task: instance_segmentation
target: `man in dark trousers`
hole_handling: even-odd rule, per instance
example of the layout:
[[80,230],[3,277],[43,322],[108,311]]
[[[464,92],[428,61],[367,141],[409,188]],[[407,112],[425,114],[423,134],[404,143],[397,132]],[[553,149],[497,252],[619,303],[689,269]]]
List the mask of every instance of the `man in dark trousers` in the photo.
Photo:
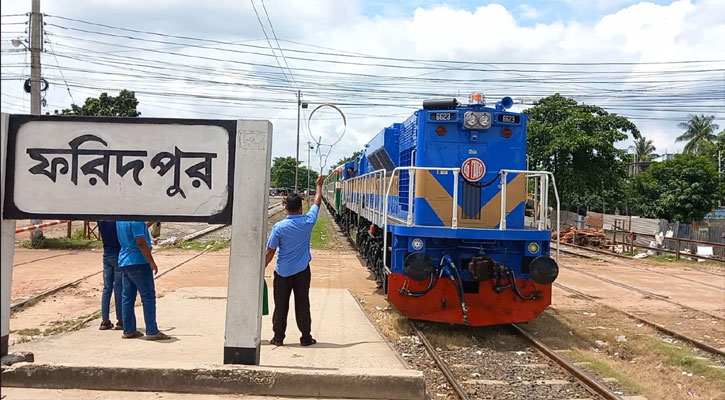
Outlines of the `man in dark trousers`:
[[[100,330],[114,329],[119,330],[123,330],[122,317],[122,273],[118,266],[118,259],[121,248],[121,246],[118,240],[115,221],[98,221],[98,227],[100,232],[104,250],[103,255],[103,280],[102,305],[101,309],[102,321],[100,326]],[[115,313],[117,321],[115,328],[110,320],[110,302],[112,293],[114,295],[115,303]]]
[[290,295],[294,290],[295,306],[295,315],[298,327],[302,334],[300,342],[303,347],[315,344],[316,340],[311,337],[311,323],[309,293],[311,278],[309,263],[311,261],[310,244],[311,233],[317,219],[322,199],[322,185],[325,179],[321,174],[317,180],[316,194],[312,205],[306,214],[302,214],[302,198],[296,192],[288,196],[285,207],[288,214],[286,218],[274,225],[267,244],[266,265],[270,263],[278,249],[277,263],[274,275],[273,287],[275,306],[273,314],[273,326],[274,336],[270,343],[277,346],[282,346],[286,331]]

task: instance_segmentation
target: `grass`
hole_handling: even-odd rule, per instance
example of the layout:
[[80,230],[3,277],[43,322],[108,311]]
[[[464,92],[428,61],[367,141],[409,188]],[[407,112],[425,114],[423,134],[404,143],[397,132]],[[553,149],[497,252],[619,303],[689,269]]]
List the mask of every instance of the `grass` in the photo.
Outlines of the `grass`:
[[329,249],[329,239],[331,238],[330,225],[331,221],[323,215],[320,215],[312,231],[311,238],[311,247],[315,249]]
[[35,337],[42,336],[49,336],[68,332],[77,331],[85,326],[86,322],[100,317],[101,312],[99,311],[93,313],[81,316],[68,320],[60,320],[52,322],[53,325],[43,331],[37,328],[19,330],[14,332],[19,337],[15,340],[15,344],[25,343],[31,340]]
[[33,241],[29,240],[21,242],[19,246],[23,248],[36,249],[91,249],[102,248],[103,244],[102,241],[90,239],[76,238],[75,237],[69,238],[51,238],[41,237]]
[[526,325],[526,329],[552,348],[572,350],[566,355],[575,361],[591,363],[583,367],[601,376],[614,378],[618,381],[617,386],[632,394],[641,394],[648,398],[719,398],[720,394],[725,392],[725,370],[714,368],[719,363],[699,357],[699,353],[687,344],[666,339],[651,328],[637,324],[623,315],[607,307],[588,303],[585,309],[549,309],[539,317]]
[[178,244],[165,245],[159,247],[160,250],[177,249],[191,250],[200,251],[205,250],[212,251],[218,251],[230,247],[230,240],[204,240],[200,241],[192,240],[190,241],[185,241]]
[[[317,221],[313,228],[311,235],[311,249],[332,250],[337,249],[334,242],[333,237],[336,229],[333,222],[329,217],[326,211],[321,207]],[[307,212],[309,208],[307,204],[304,204],[303,208],[303,212]]]
[[654,341],[650,343],[649,349],[654,353],[657,354],[664,360],[666,364],[673,367],[684,368],[696,375],[704,376],[708,379],[718,380],[723,384],[725,381],[725,369],[712,368],[713,363],[709,360],[700,357],[688,347],[668,343],[661,341]]
[[648,259],[661,262],[675,262],[692,264],[705,265],[716,265],[717,263],[716,261],[712,261],[706,260],[699,261],[698,259],[686,259],[687,255],[682,254],[680,260],[677,260],[675,255],[664,253],[666,254],[661,254],[654,256],[650,256],[646,258]]
[[629,392],[634,393],[643,393],[647,391],[638,381],[632,378],[628,374],[620,372],[607,362],[598,357],[592,356],[588,353],[576,350],[566,355],[575,362],[588,362],[587,368],[599,374],[599,375],[616,379],[619,385]]

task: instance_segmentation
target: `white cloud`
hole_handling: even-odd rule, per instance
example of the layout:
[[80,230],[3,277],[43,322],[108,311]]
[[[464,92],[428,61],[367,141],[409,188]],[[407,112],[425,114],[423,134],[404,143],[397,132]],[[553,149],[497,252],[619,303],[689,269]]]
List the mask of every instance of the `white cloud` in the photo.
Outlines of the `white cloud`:
[[522,4],[517,8],[519,13],[520,17],[525,20],[532,20],[536,19],[541,15],[541,11],[535,7],[528,4]]
[[[331,58],[286,52],[291,67],[373,75],[366,77],[332,78],[328,75],[306,71],[294,72],[301,84],[304,98],[315,103],[395,102],[419,106],[425,95],[403,96],[405,90],[433,95],[459,93],[462,100],[472,90],[484,90],[491,101],[504,94],[530,101],[557,91],[574,96],[578,100],[603,105],[626,104],[615,91],[606,92],[602,84],[565,81],[555,85],[515,83],[533,74],[526,72],[513,72],[485,64],[493,62],[641,62],[702,59],[725,59],[721,38],[725,37],[725,7],[720,0],[701,1],[679,0],[665,6],[644,2],[616,9],[633,1],[576,1],[581,7],[615,10],[596,21],[559,21],[526,25],[521,21],[534,20],[548,9],[525,4],[511,10],[499,4],[486,5],[470,11],[444,5],[417,8],[410,14],[364,16],[361,1],[323,0],[300,2],[264,1],[279,38],[357,53],[416,59],[475,60],[467,68],[490,69],[485,72],[461,72],[403,69],[349,64],[328,64],[292,59],[292,57]],[[250,100],[241,106],[193,99],[163,98],[139,94],[143,116],[214,117],[205,113],[270,118],[274,125],[274,156],[294,155],[296,128],[296,100],[291,90],[285,94],[238,86],[201,87],[181,80],[190,77],[238,83],[244,78],[228,68],[260,75],[274,70],[232,62],[255,62],[276,65],[273,58],[191,48],[177,51],[231,60],[225,63],[138,52],[123,53],[133,56],[214,68],[214,72],[169,72],[180,76],[178,80],[145,83],[112,76],[107,79],[69,71],[65,75],[70,80],[85,80],[99,87],[134,86],[130,89],[199,92],[236,98],[278,98],[281,109],[261,106]],[[227,0],[201,4],[192,0],[152,2],[137,0],[90,2],[83,8],[77,1],[44,2],[44,12],[143,30],[230,41],[265,39],[249,3]],[[346,138],[332,150],[330,163],[358,149],[384,126],[403,121],[412,109],[341,106],[350,117]],[[656,147],[670,150],[683,146],[673,140],[679,133],[675,121],[637,120],[644,135],[655,140]],[[446,86],[378,78],[391,75],[408,77],[474,79],[480,82],[477,87],[450,84]],[[680,113],[640,111],[639,116],[662,118],[685,116],[696,103],[664,104],[649,100],[650,108],[681,107]],[[55,85],[48,94],[49,103],[61,105],[69,103],[65,88]],[[347,91],[342,94],[330,94],[335,85],[394,91],[390,94]],[[28,11],[29,2],[3,2],[3,14]],[[320,128],[326,144],[337,137],[333,119]],[[19,82],[4,82],[3,93],[23,97]],[[639,93],[661,89],[666,83],[636,84]],[[53,34],[84,37],[83,33],[47,26]],[[73,89],[76,101],[99,92],[91,89]],[[98,51],[108,51],[108,47],[69,41],[70,45],[88,47]],[[363,63],[395,64],[395,61],[356,59]],[[283,42],[283,46],[309,50],[328,51]],[[134,43],[149,48],[168,48],[159,43]],[[507,68],[541,70],[544,66],[528,65]],[[652,68],[664,69],[681,67],[641,67],[632,70],[636,74]],[[259,0],[254,0],[262,19],[267,23]],[[711,112],[725,116],[725,104]],[[54,66],[55,60],[44,54],[43,62]],[[245,42],[267,47],[266,40]],[[644,80],[639,75],[630,75],[631,82]],[[616,112],[627,115],[627,108],[612,108]],[[422,62],[405,64],[417,67],[430,65]],[[60,58],[61,65],[73,65],[69,60]],[[300,142],[307,141],[303,126]],[[584,96],[595,92],[601,95],[596,98]],[[304,144],[300,156],[306,160]],[[114,38],[93,38],[113,42]],[[49,17],[46,22],[62,23]],[[16,102],[3,96],[3,102]],[[255,52],[270,52],[262,48]],[[254,75],[244,79],[254,81]]]

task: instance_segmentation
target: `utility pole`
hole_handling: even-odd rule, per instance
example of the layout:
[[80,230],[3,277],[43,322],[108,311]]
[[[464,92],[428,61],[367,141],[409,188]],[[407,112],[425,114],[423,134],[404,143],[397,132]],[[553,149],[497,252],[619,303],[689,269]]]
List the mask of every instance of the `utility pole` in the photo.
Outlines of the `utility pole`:
[[301,92],[302,91],[298,90],[297,95],[297,103],[298,107],[297,120],[297,126],[296,149],[296,154],[295,177],[295,184],[294,191],[297,192],[298,190],[298,181],[299,159],[299,149],[300,127],[300,122],[301,100]]
[[[31,32],[30,53],[31,51],[31,76],[30,80],[31,98],[31,114],[36,115],[41,115],[41,60],[40,55],[42,47],[43,38],[42,29],[42,20],[40,12],[40,0],[32,0],[32,8],[30,24]],[[31,232],[31,240],[36,240],[42,236],[42,229],[36,229]],[[31,220],[31,224],[39,224],[43,220]]]

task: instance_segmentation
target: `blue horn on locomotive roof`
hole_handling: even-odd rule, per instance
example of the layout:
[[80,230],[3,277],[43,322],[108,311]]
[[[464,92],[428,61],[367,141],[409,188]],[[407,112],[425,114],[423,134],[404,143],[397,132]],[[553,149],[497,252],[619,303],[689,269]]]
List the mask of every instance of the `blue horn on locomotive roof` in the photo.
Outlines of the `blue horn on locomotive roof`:
[[510,108],[513,104],[513,100],[512,98],[507,96],[507,97],[502,98],[501,101],[497,102],[496,105],[496,109],[499,110],[504,110]]

